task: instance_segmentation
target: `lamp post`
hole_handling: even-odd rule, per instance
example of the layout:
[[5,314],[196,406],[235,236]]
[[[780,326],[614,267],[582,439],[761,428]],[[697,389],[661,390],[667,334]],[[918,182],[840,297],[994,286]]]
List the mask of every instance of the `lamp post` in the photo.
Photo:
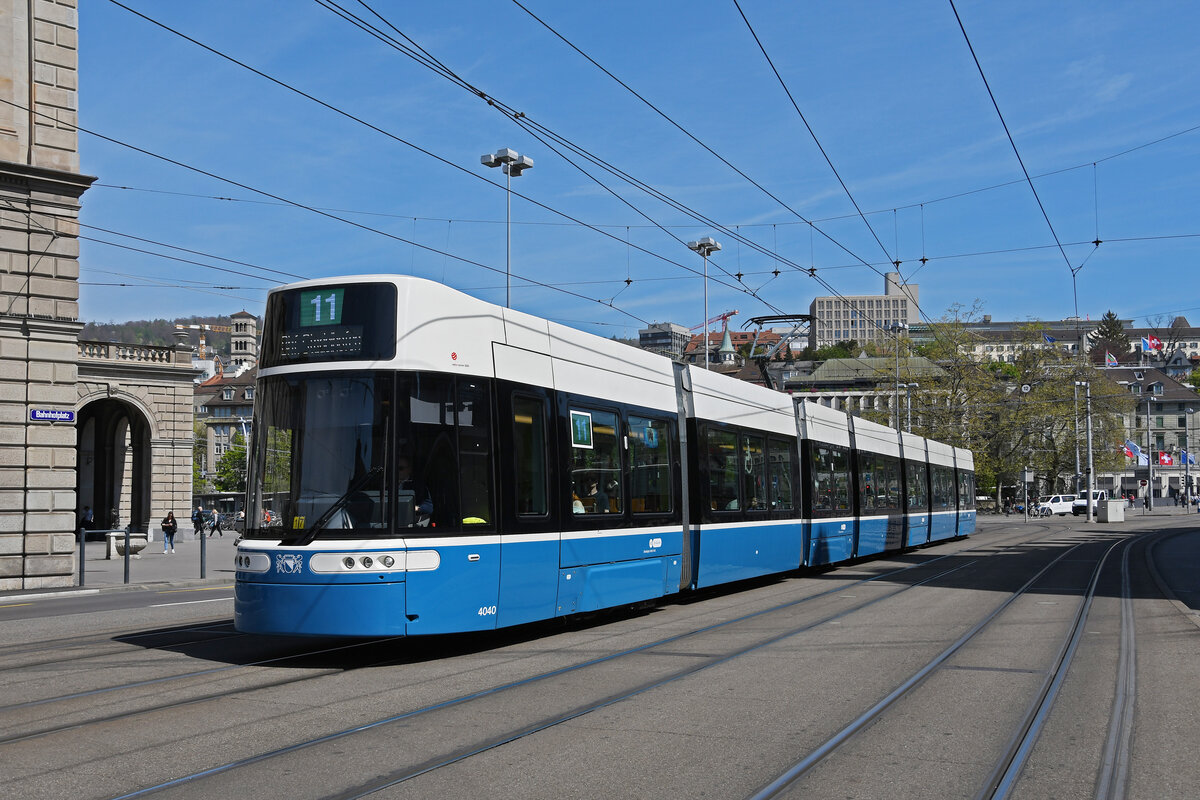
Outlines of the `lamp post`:
[[506,308],[511,308],[511,177],[519,177],[525,170],[533,167],[534,163],[531,158],[521,155],[509,148],[504,148],[493,154],[484,154],[481,158],[481,163],[489,168],[500,167],[506,176]]
[[1185,419],[1185,442],[1187,446],[1186,450],[1182,450],[1182,455],[1185,471],[1185,490],[1184,494],[1185,500],[1185,514],[1190,510],[1191,491],[1190,470],[1190,462],[1193,457],[1194,446],[1190,432],[1190,425],[1194,409],[1188,406],[1185,410],[1186,414]]
[[896,369],[895,380],[895,387],[892,406],[895,411],[895,420],[894,427],[899,430],[900,424],[900,417],[898,401],[899,390],[901,386],[900,381],[900,368],[899,364],[900,350],[900,332],[907,330],[907,325],[903,323],[896,323],[889,327],[889,331],[894,333],[896,341],[895,356]]
[[720,250],[722,246],[711,237],[702,237],[696,241],[688,242],[687,246],[692,250],[702,255],[704,262],[704,335],[705,369],[709,369],[709,326],[707,280],[707,266],[708,258],[712,253]]
[[1093,466],[1093,450],[1092,446],[1093,440],[1091,405],[1090,381],[1075,381],[1075,387],[1081,386],[1085,387],[1086,404],[1087,444],[1087,523],[1093,522],[1094,488],[1095,482]]

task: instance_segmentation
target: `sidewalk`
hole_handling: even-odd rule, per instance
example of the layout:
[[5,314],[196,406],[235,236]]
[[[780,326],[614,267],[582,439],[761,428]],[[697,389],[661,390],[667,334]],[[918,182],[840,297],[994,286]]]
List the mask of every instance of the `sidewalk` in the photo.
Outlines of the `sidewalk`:
[[[236,532],[226,531],[224,535],[204,539],[206,576],[201,580],[201,541],[194,538],[191,530],[180,530],[176,535],[175,554],[163,554],[161,532],[138,555],[129,559],[129,588],[157,584],[187,584],[232,583],[234,578],[234,564]],[[30,597],[40,595],[58,596],[80,590],[119,589],[125,587],[125,559],[121,554],[106,560],[107,543],[103,541],[87,541],[84,583],[80,588],[78,568],[75,574],[75,586],[44,589],[23,589],[0,593],[0,602],[15,595]]]

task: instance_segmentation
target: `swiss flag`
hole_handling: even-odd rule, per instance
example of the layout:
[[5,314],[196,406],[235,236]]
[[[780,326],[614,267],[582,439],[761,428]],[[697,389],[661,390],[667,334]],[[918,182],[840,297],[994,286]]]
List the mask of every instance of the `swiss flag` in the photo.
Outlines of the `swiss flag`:
[[1123,445],[1121,448],[1127,458],[1133,458],[1134,454],[1131,449],[1127,446]]
[[1160,452],[1159,457],[1160,465],[1173,465],[1173,459],[1171,455],[1164,452]]
[[1161,340],[1155,336],[1151,335],[1147,337],[1150,345],[1150,348],[1154,350],[1159,350],[1163,349],[1163,344]]

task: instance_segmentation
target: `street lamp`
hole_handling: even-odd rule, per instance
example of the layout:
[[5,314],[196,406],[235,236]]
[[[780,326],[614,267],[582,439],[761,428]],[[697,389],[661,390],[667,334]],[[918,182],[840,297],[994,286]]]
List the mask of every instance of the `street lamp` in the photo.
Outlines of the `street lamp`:
[[1087,523],[1093,522],[1093,506],[1095,494],[1094,490],[1095,478],[1093,467],[1093,440],[1090,383],[1089,381],[1075,381],[1075,387],[1085,386],[1086,406],[1087,440]]
[[721,250],[721,245],[710,237],[703,237],[698,240],[686,243],[689,249],[701,254],[704,260],[704,335],[705,369],[709,369],[709,325],[707,281],[707,267],[708,257],[714,252]]
[[526,170],[533,167],[534,163],[531,158],[521,155],[509,148],[504,148],[493,154],[485,154],[481,156],[481,164],[491,168],[500,166],[506,177],[506,309],[511,306],[511,178],[518,177]]
[[901,323],[895,323],[887,329],[895,335],[896,343],[895,356],[896,364],[895,387],[892,406],[895,410],[895,422],[894,427],[899,430],[900,424],[900,418],[898,400],[899,390],[901,386],[900,381],[900,368],[899,364],[900,348],[900,333],[907,330],[907,324]]
[[1194,409],[1188,406],[1185,410],[1186,414],[1185,419],[1185,442],[1188,449],[1181,451],[1185,469],[1185,513],[1190,510],[1191,487],[1190,474],[1190,463],[1193,456],[1194,446],[1190,431],[1190,425]]

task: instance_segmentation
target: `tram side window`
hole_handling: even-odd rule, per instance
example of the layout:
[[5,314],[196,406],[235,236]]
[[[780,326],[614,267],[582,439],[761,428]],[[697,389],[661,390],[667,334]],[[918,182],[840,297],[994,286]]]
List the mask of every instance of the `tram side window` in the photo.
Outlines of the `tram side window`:
[[742,489],[741,496],[744,500],[746,511],[762,511],[767,509],[766,459],[765,439],[760,436],[743,434],[741,438],[742,480]]
[[515,449],[516,475],[516,511],[519,516],[545,516],[548,512],[545,418],[544,404],[542,400],[513,396],[513,437]]
[[955,506],[955,486],[952,468],[946,466],[932,465],[931,471],[932,505],[934,511],[940,511],[953,510]]
[[408,376],[409,388],[403,396],[407,406],[400,409],[400,426],[397,456],[399,470],[398,481],[398,523],[400,527],[424,527],[455,528],[458,518],[458,477],[454,423],[454,390],[452,377],[419,373]]
[[906,473],[907,497],[907,512],[923,512],[929,510],[929,494],[928,471],[926,463],[907,460],[904,462]]
[[858,451],[856,455],[858,466],[858,486],[860,502],[860,513],[865,515],[872,514],[876,511],[878,487],[878,473],[877,456],[871,452]]
[[458,434],[461,521],[464,528],[488,526],[494,519],[492,511],[491,426],[491,403],[488,385],[480,381],[473,381],[460,378],[457,383],[456,419]]
[[487,527],[492,525],[491,411],[489,386],[484,382],[464,379],[457,382],[453,377],[423,373],[406,376],[407,389],[401,396],[397,452],[398,472],[398,523],[400,527],[438,528],[444,531]]
[[768,471],[770,508],[776,511],[789,511],[794,509],[792,482],[792,454],[795,447],[794,442],[775,439],[769,441],[769,466]]
[[901,468],[900,461],[894,457],[883,455],[876,455],[877,466],[876,503],[877,510],[883,512],[900,512],[902,500],[901,489]]
[[849,453],[845,448],[813,442],[812,449],[813,515],[819,517],[830,517],[848,514],[850,510],[850,484]]
[[958,483],[958,488],[959,508],[963,510],[975,509],[975,488],[974,473],[963,470],[957,471]]
[[667,421],[630,415],[629,420],[630,479],[630,507],[633,513],[668,513],[672,511],[671,442],[670,425]]
[[708,478],[708,499],[710,511],[734,511],[739,509],[738,489],[737,438],[735,432],[709,427],[703,437]]
[[604,411],[590,411],[570,409],[571,437],[571,479],[573,495],[573,511],[578,514],[622,513],[623,507],[619,419],[615,413]]

